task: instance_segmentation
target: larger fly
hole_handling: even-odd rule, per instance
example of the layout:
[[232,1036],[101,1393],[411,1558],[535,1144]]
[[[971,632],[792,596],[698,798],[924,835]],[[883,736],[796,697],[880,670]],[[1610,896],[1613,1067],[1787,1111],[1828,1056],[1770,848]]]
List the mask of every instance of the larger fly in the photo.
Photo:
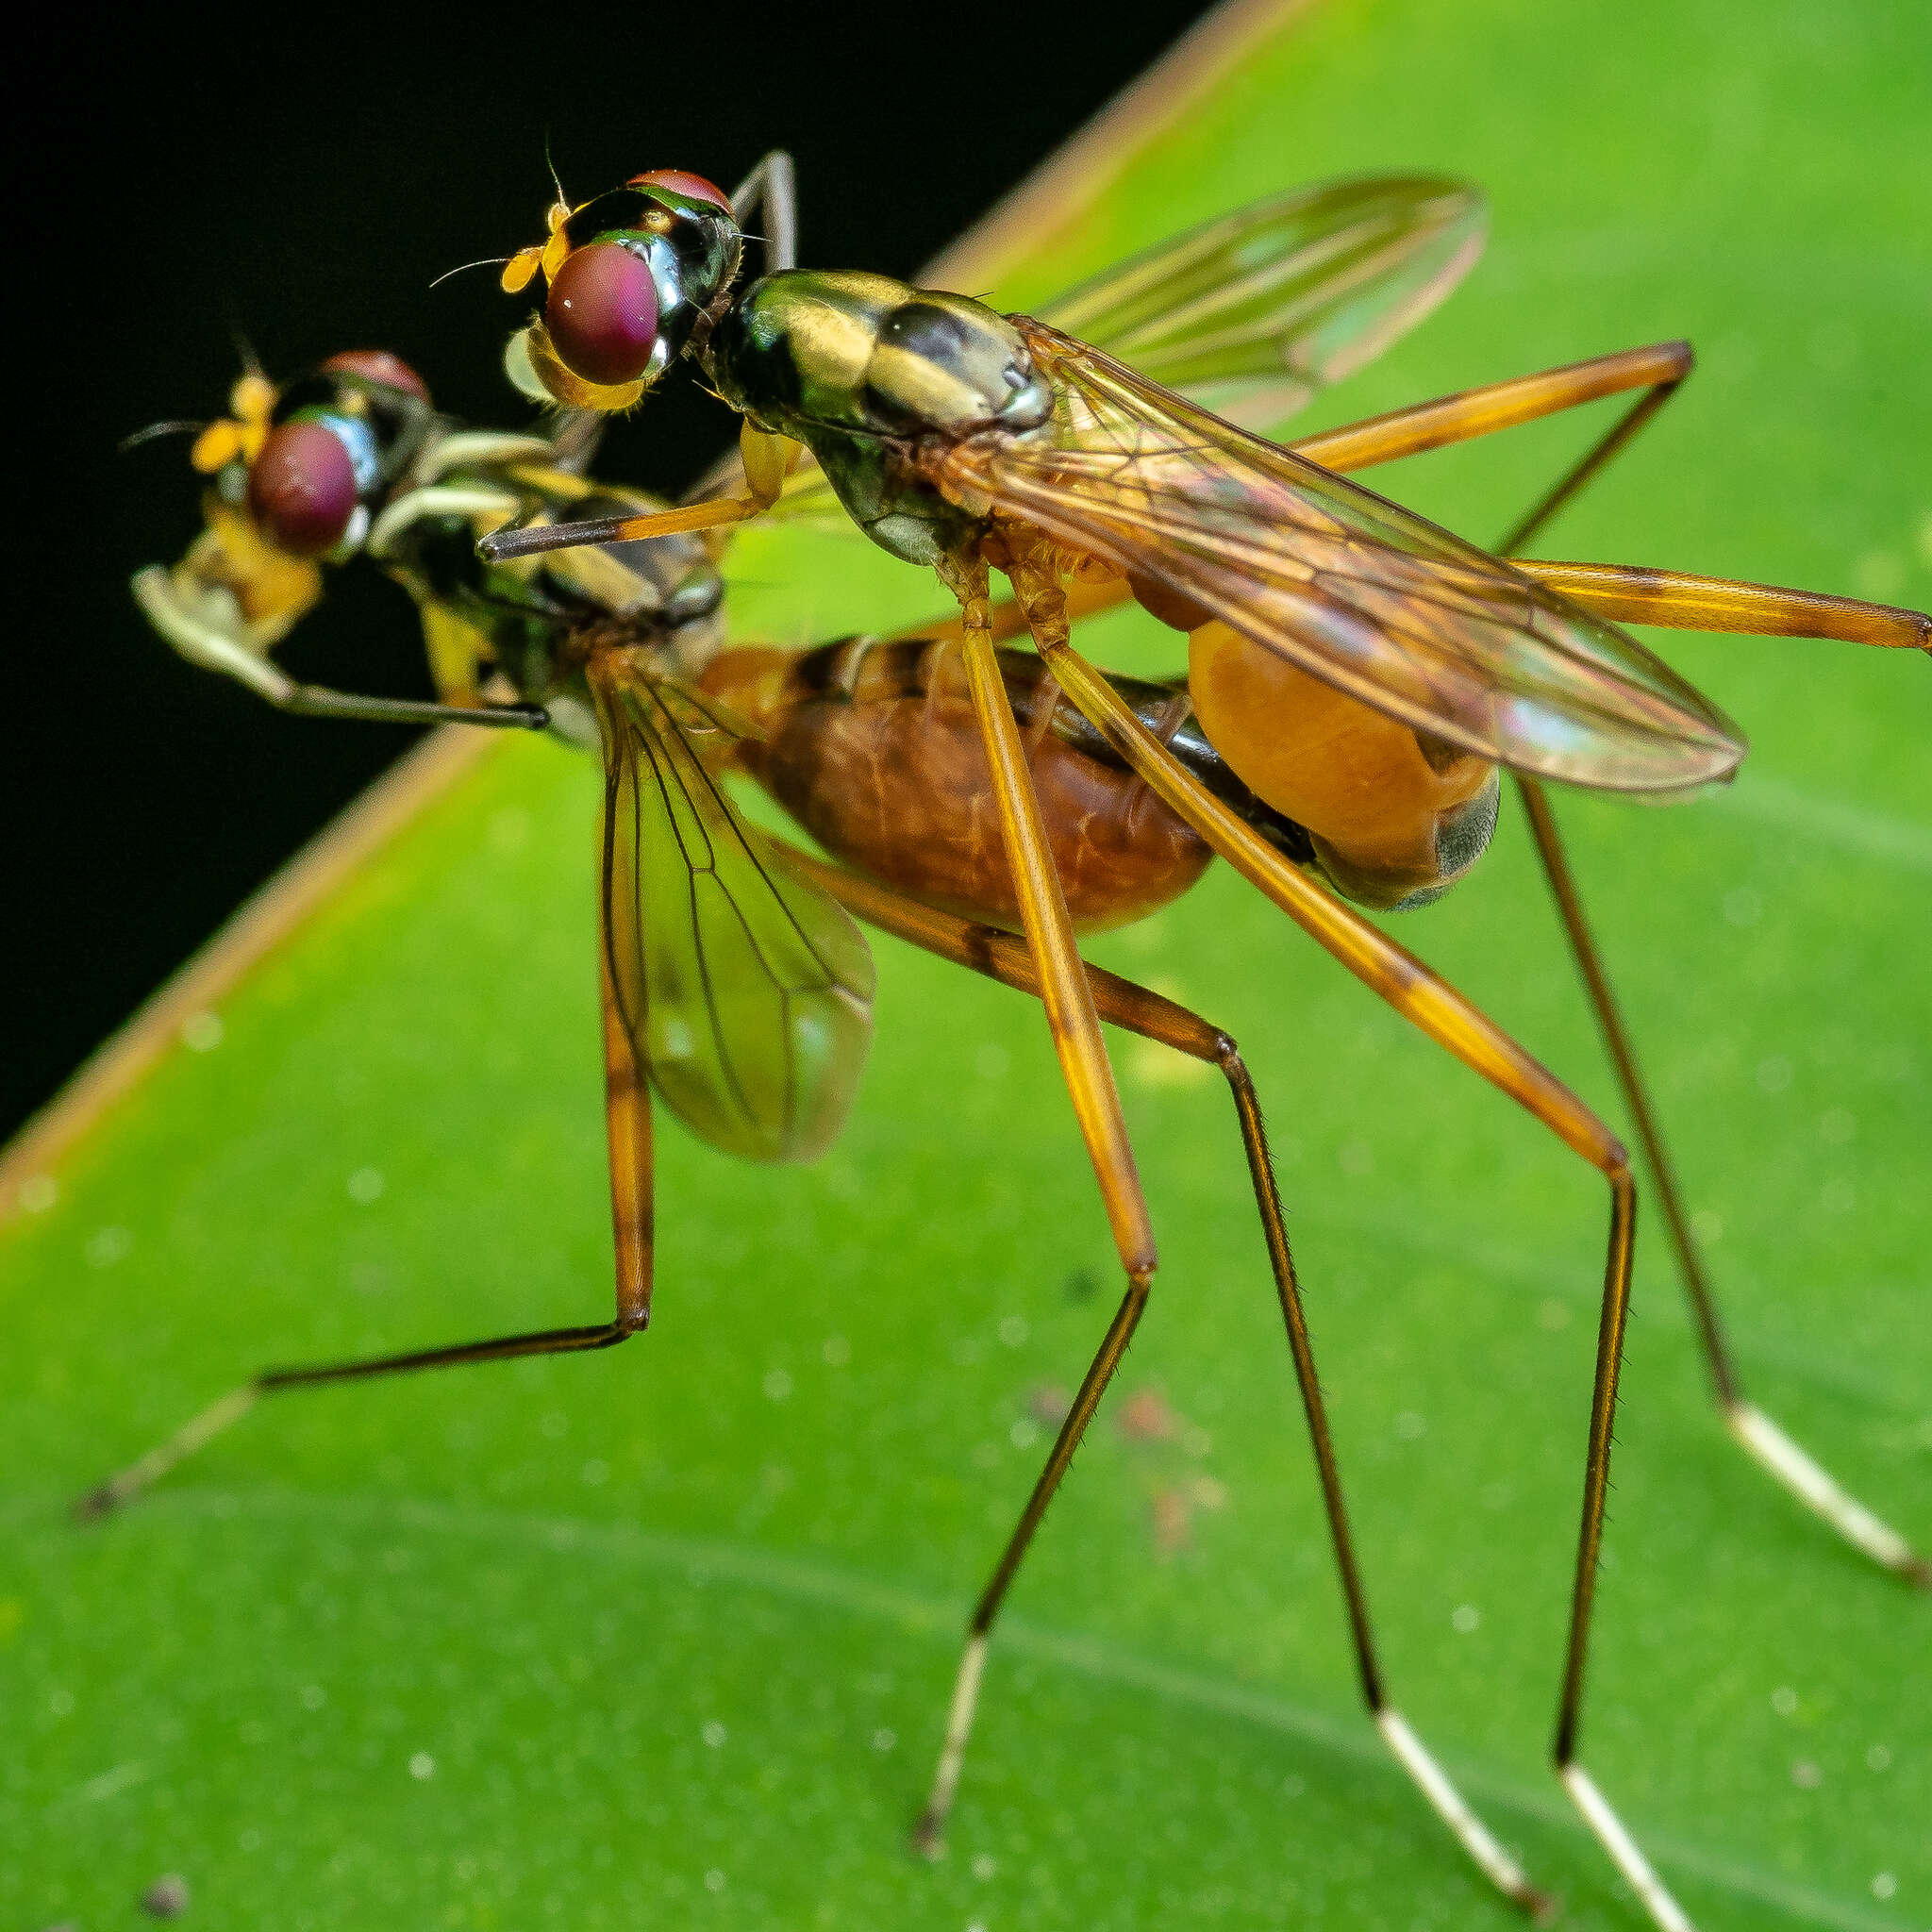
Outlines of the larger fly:
[[[553,217],[548,239],[511,260],[506,286],[548,283],[542,312],[511,341],[508,366],[525,390],[585,410],[632,408],[682,355],[741,419],[743,490],[666,513],[491,534],[482,553],[496,561],[582,544],[706,530],[799,507],[827,487],[854,526],[897,558],[933,570],[958,605],[962,660],[1019,910],[1052,1033],[1127,1274],[1127,1291],[973,1620],[920,1842],[937,1849],[957,1787],[993,1615],[1145,1307],[1156,1259],[1153,1235],[1019,719],[999,671],[990,572],[999,569],[1052,682],[1164,805],[1410,1022],[1533,1113],[1608,1183],[1611,1215],[1571,1620],[1554,1755],[1566,1791],[1662,1932],[1690,1922],[1577,1758],[1577,1735],[1635,1235],[1635,1182],[1617,1137],[1508,1036],[1327,888],[1376,906],[1417,904],[1457,875],[1487,840],[1497,767],[1516,774],[1578,954],[1590,947],[1540,781],[1634,793],[1677,793],[1729,777],[1745,749],[1736,726],[1618,622],[1832,637],[1927,649],[1932,628],[1924,614],[1666,571],[1530,561],[1515,554],[1672,394],[1690,368],[1687,345],[1668,342],[1453,396],[1281,448],[1175,389],[1295,373],[1274,332],[1245,329],[1221,295],[1213,331],[1189,330],[1165,262],[1151,303],[1130,274],[1058,319],[1002,314],[971,298],[861,272],[802,272],[784,260],[742,281],[744,206],[661,170]],[[1639,399],[1582,461],[1490,555],[1338,474],[1631,390]],[[1314,850],[1299,864],[1211,793],[1070,641],[1071,615],[1130,595],[1190,637],[1190,699],[1209,741],[1251,791],[1309,830]],[[1772,1473],[1886,1566],[1924,1582],[1925,1564],[1736,1393],[1672,1192],[1665,1199],[1733,1432]],[[1391,1747],[1498,1889],[1532,1912],[1543,1900],[1446,1783],[1381,1693],[1332,1480],[1330,1505],[1368,1703]],[[1591,988],[1648,1148],[1659,1151],[1606,988]],[[789,233],[789,210],[766,182],[766,225]]]

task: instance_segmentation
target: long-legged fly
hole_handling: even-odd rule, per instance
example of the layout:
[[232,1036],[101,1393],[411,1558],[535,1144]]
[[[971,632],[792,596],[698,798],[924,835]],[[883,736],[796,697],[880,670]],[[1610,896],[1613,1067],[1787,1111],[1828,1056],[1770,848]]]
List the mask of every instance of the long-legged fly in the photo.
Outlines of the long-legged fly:
[[[1742,1396],[1541,785],[1547,780],[1631,794],[1680,792],[1731,775],[1745,749],[1737,728],[1619,622],[1932,648],[1925,614],[1665,570],[1534,561],[1521,554],[1560,507],[1651,418],[1690,370],[1689,346],[1667,342],[1447,397],[1280,447],[1230,418],[1298,360],[1294,325],[1254,313],[1268,264],[1244,263],[1240,234],[1157,253],[1034,318],[868,273],[800,271],[782,258],[743,278],[743,203],[690,175],[658,170],[552,218],[546,241],[511,258],[505,287],[546,286],[541,314],[512,340],[507,364],[520,386],[572,408],[608,411],[638,404],[681,355],[741,417],[743,490],[665,512],[495,532],[480,547],[499,563],[580,545],[721,529],[752,516],[822,514],[828,490],[855,528],[903,560],[932,568],[958,605],[954,666],[983,749],[973,767],[940,768],[908,732],[860,802],[785,768],[793,741],[816,780],[826,743],[797,732],[803,666],[778,667],[740,706],[773,705],[741,752],[836,857],[890,876],[877,826],[938,783],[995,800],[1006,886],[1112,1225],[1127,1289],[971,1623],[920,1844],[937,1852],[960,1773],[991,1628],[1006,1591],[1146,1307],[1157,1253],[1092,992],[1074,940],[1084,908],[1040,758],[1040,704],[1019,699],[994,648],[1001,634],[1031,636],[1052,714],[1064,699],[1157,801],[1425,1034],[1525,1108],[1606,1180],[1611,1209],[1570,1624],[1553,1753],[1560,1781],[1657,1926],[1690,1923],[1578,1758],[1577,1737],[1631,1274],[1637,1190],[1625,1150],[1608,1127],[1495,1024],[1349,905],[1413,906],[1454,882],[1488,841],[1501,768],[1513,774],[1662,1196],[1724,1415],[1734,1436],[1772,1474],[1879,1563],[1923,1585],[1928,1566]],[[1348,480],[1342,472],[1485,433],[1599,397],[1636,392],[1620,422],[1491,554]],[[1384,1691],[1282,1241],[1276,1275],[1312,1428],[1367,1702],[1390,1746],[1489,1877],[1532,1913],[1546,1903],[1425,1754]],[[1186,706],[1150,719],[1072,647],[1072,618],[1130,595],[1190,638]],[[1172,741],[1184,709],[1239,780],[1307,837],[1303,854],[1220,798]],[[788,175],[777,169],[755,183],[766,226],[789,235]],[[938,896],[916,858],[905,883],[917,897]],[[1012,607],[992,605],[991,570],[1008,576]],[[864,663],[841,671],[848,696],[867,688]]]

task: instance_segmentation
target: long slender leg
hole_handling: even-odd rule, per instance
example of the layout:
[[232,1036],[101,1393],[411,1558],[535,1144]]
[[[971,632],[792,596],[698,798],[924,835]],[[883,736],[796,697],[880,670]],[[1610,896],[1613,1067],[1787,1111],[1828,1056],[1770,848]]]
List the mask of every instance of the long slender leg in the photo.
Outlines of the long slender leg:
[[292,683],[285,696],[270,700],[280,709],[299,715],[380,723],[428,725],[441,724],[543,730],[551,721],[543,707],[515,703],[484,703],[463,706],[341,692],[325,687]]
[[1932,618],[1924,612],[1820,592],[1713,577],[1651,567],[1543,560],[1511,556],[1513,567],[1610,620],[1673,628],[1850,641],[1878,647],[1932,650]]
[[[1100,1018],[1219,1069],[1229,1084],[1313,1450],[1364,1701],[1393,1755],[1485,1874],[1510,1899],[1540,1919],[1553,1903],[1529,1884],[1522,1870],[1482,1824],[1388,1697],[1374,1643],[1367,1603],[1346,1515],[1339,1471],[1257,1096],[1233,1038],[1171,1000],[1091,964],[1084,967]],[[917,946],[1036,997],[1041,981],[1028,948],[1012,935],[938,911],[808,857],[787,844],[787,858],[861,919]],[[923,1847],[936,1855],[944,1820],[928,1811]]]
[[301,1388],[471,1363],[602,1349],[623,1341],[648,1324],[652,1289],[652,1148],[649,1100],[611,991],[607,969],[604,979],[603,1024],[606,1060],[607,1115],[616,1254],[616,1310],[607,1324],[537,1331],[360,1360],[265,1370],[225,1395],[129,1467],[106,1480],[76,1502],[74,1513],[84,1521],[103,1516],[142,1491],[253,1407],[261,1397]]
[[1932,1588],[1932,1562],[1914,1552],[1905,1538],[1847,1492],[1769,1417],[1745,1399],[1724,1339],[1722,1323],[1637,1058],[1577,892],[1552,808],[1541,785],[1519,774],[1516,779],[1548,882],[1654,1181],[1698,1332],[1717,1403],[1731,1435],[1770,1474],[1863,1554],[1922,1588]]
[[[1653,1176],[1718,1406],[1730,1435],[1771,1476],[1860,1552],[1920,1588],[1932,1589],[1932,1561],[1915,1552],[1902,1535],[1849,1493],[1771,1418],[1744,1398],[1707,1274],[1635,1052],[1575,885],[1544,786],[1516,774],[1541,862],[1621,1090]],[[1832,638],[1884,647],[1932,647],[1932,620],[1921,613],[1829,595],[1633,567],[1518,560],[1518,567],[1615,620],[1775,635]],[[1628,441],[1625,435],[1614,448],[1600,444],[1513,526],[1497,549],[1515,552],[1534,541],[1562,507]]]
[[167,571],[152,565],[136,575],[131,588],[145,615],[178,654],[194,665],[230,677],[279,709],[297,714],[394,724],[456,724],[542,729],[549,724],[548,714],[538,706],[506,704],[461,706],[349,693],[292,680],[266,656],[249,650],[216,625],[204,622],[185,608],[173,590]]
[[961,603],[968,683],[988,755],[1001,825],[1043,1008],[1078,1123],[1096,1174],[1128,1284],[1122,1302],[1079,1388],[1022,1515],[970,1620],[931,1796],[914,1837],[917,1848],[933,1857],[941,1851],[974,1712],[991,1629],[1019,1567],[1143,1314],[1157,1260],[1153,1233],[1086,972],[1077,954],[1062,889],[1052,859],[1015,719],[1000,675],[988,628],[987,564],[977,556],[942,562],[941,575]]
[[[721,528],[758,516],[777,500],[787,473],[801,448],[789,438],[758,430],[747,419],[741,424],[740,455],[746,490],[740,495],[715,495],[670,508],[641,514],[496,530],[483,537],[476,545],[480,555],[492,562],[576,547]],[[728,472],[713,473],[720,485],[728,480]]]
[[[1546,560],[1516,556],[1508,559],[1515,569],[1612,621],[1706,631],[1849,641],[1876,647],[1932,650],[1932,617],[1922,611],[1825,593],[1709,576],[1657,567]],[[1076,622],[1118,607],[1131,594],[1124,579],[1078,580],[1069,587],[1066,602],[1070,618]],[[990,612],[993,641],[1001,643],[1028,633],[1024,612],[1015,600],[994,602]],[[961,634],[957,617],[908,625],[899,636],[942,637]]]
[[1671,341],[1616,353],[1453,393],[1298,440],[1288,445],[1298,454],[1331,470],[1348,472],[1482,437],[1620,392],[1644,391],[1634,405],[1524,519],[1525,525],[1545,522],[1643,426],[1691,371],[1694,357],[1687,341]]
[[1612,1425],[1629,1297],[1636,1192],[1624,1149],[1603,1123],[1507,1034],[1411,955],[1281,857],[1177,764],[1092,667],[1062,642],[1042,649],[1062,689],[1153,791],[1318,942],[1425,1034],[1520,1104],[1602,1174],[1610,1191],[1610,1218],[1569,1631],[1554,1745],[1556,1770],[1578,1810],[1644,1905],[1660,1932],[1688,1932],[1690,1923],[1577,1758],[1578,1725],[1609,1468]]
[[[1612,621],[1706,631],[1849,641],[1882,648],[1922,649],[1932,655],[1932,617],[1922,611],[1825,593],[1722,578],[1656,567],[1536,559],[1518,555],[1508,558],[1513,568]],[[1131,594],[1124,579],[1078,580],[1069,587],[1066,602],[1070,618],[1076,622],[1118,607]],[[1025,614],[1016,601],[1003,600],[991,607],[991,629],[995,643],[1028,634]],[[959,636],[958,620],[947,617],[912,625],[897,635],[926,637]]]
[[1081,1129],[1102,1188],[1116,1246],[1129,1276],[1150,1275],[1158,1264],[1151,1224],[1141,1190],[1116,1087],[1077,951],[1062,889],[1051,855],[1024,748],[987,630],[987,569],[977,560],[958,572],[954,587],[965,612],[964,653],[970,691],[990,760],[995,798],[1028,946],[1041,970],[1042,1003]]

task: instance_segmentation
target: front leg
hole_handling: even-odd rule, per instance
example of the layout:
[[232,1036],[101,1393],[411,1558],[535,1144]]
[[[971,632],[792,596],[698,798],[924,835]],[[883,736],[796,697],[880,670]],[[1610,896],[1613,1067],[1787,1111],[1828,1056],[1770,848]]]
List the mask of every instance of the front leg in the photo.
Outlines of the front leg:
[[632,516],[496,530],[483,537],[475,547],[485,561],[497,562],[571,548],[710,530],[748,520],[773,508],[782,491],[786,475],[804,455],[803,446],[788,437],[759,430],[747,420],[741,425],[740,452],[746,487],[744,495],[713,497],[668,509]]
[[181,600],[166,569],[152,565],[133,577],[131,589],[145,616],[176,653],[194,666],[230,677],[276,708],[294,714],[406,724],[458,724],[542,729],[550,723],[546,710],[532,705],[457,705],[352,693],[293,680],[267,657],[248,648],[228,632],[194,614]]

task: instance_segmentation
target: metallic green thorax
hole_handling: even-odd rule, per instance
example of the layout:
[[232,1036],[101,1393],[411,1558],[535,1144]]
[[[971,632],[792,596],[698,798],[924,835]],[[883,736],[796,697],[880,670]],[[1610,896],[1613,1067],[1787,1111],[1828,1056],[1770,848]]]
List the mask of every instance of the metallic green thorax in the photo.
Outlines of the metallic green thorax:
[[928,565],[958,551],[978,522],[914,476],[905,458],[908,447],[930,434],[957,438],[991,430],[1024,433],[1050,418],[1054,399],[1011,323],[980,302],[869,274],[787,271],[753,282],[720,321],[703,354],[707,373],[724,399],[760,428],[791,436],[809,446],[852,518],[881,546],[908,561]]

